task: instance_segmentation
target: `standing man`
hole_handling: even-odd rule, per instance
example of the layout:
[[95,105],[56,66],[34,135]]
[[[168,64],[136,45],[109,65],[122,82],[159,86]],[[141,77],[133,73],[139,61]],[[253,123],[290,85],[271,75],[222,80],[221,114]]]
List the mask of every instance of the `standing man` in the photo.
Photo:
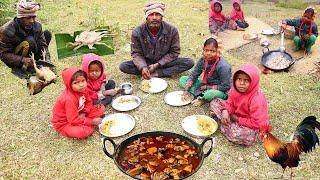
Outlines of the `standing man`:
[[[40,4],[33,1],[25,0],[20,0],[17,4],[17,13],[16,17],[12,20],[8,22],[0,28],[0,58],[7,66],[11,68],[13,73],[18,75],[20,77],[24,77],[29,72],[34,72],[33,63],[32,59],[30,58],[30,54],[34,52],[35,60],[44,59],[48,62],[50,62],[50,55],[48,50],[48,46],[51,40],[52,34],[48,31],[42,31],[42,26],[39,22],[35,21],[36,17],[36,13],[40,8]],[[46,52],[45,57],[42,57],[42,52],[44,49]]]
[[179,34],[176,28],[163,20],[165,4],[157,2],[148,2],[144,7],[146,22],[134,29],[132,33],[131,42],[131,55],[133,59],[132,61],[127,61],[120,64],[120,70],[125,73],[137,75],[141,75],[145,79],[149,79],[152,77],[168,77],[183,72],[192,68],[195,63],[189,58],[178,58],[180,51],[180,43]]

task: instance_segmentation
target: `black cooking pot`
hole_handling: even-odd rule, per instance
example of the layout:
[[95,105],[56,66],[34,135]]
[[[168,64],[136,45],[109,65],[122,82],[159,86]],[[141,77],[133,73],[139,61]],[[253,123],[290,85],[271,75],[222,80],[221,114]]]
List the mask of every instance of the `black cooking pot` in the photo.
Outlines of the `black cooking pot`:
[[[210,154],[212,150],[213,146],[213,142],[212,138],[207,137],[209,138],[204,139],[202,143],[200,144],[197,143],[191,139],[187,137],[175,133],[169,132],[156,131],[152,132],[148,132],[135,135],[130,137],[123,141],[118,145],[116,145],[114,141],[110,138],[108,137],[104,137],[103,140],[103,150],[106,155],[112,159],[113,159],[118,168],[124,173],[133,178],[138,179],[129,175],[125,170],[121,168],[120,162],[118,162],[119,157],[128,145],[132,142],[140,138],[145,137],[163,136],[167,137],[178,138],[187,142],[195,147],[199,158],[200,160],[198,167],[196,167],[194,171],[186,176],[180,179],[184,179],[192,175],[197,172],[200,168],[203,162],[204,158],[208,157]],[[107,141],[111,142],[114,148],[114,153],[112,154],[109,153],[106,148],[106,141]],[[208,141],[211,141],[210,147],[208,151],[204,154],[203,148],[204,144]]]
[[[268,47],[264,47],[263,52],[263,54],[261,60],[262,65],[268,69],[272,70],[273,71],[288,71],[291,66],[295,63],[295,61],[290,54],[285,51],[275,50],[270,51]],[[280,68],[276,68],[270,67],[268,66],[267,62],[275,58],[276,57],[278,57],[281,56],[286,59],[286,60],[290,62],[290,64],[288,64],[288,66]],[[266,50],[267,48],[267,52]]]

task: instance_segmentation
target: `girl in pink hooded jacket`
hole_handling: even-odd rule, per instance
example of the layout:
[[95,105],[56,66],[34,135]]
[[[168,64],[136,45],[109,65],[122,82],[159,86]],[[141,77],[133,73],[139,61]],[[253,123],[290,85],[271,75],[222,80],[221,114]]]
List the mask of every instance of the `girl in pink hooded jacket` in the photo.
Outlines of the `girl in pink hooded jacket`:
[[238,70],[234,73],[233,78],[233,86],[229,93],[229,97],[225,103],[222,99],[213,100],[210,105],[213,114],[217,115],[217,118],[221,120],[221,132],[226,136],[228,140],[237,144],[242,144],[248,146],[253,145],[256,141],[256,137],[261,126],[269,124],[267,101],[259,86],[259,72],[256,66],[251,64],[246,64],[240,66]]
[[246,21],[245,22],[244,13],[241,7],[241,0],[233,0],[232,2],[233,8],[230,15],[231,22],[229,23],[233,23],[237,30],[242,30],[248,27],[249,25]]
[[53,108],[53,116],[51,120],[54,129],[64,136],[72,138],[76,138],[81,139],[85,138],[91,135],[94,131],[94,127],[100,123],[101,119],[100,117],[104,115],[105,110],[104,106],[98,107],[93,105],[87,89],[86,75],[85,72],[80,69],[76,68],[68,68],[63,70],[62,75],[63,80],[66,87],[57,100]]
[[90,96],[93,100],[93,104],[102,104],[105,106],[111,103],[112,101],[112,97],[116,95],[119,91],[119,89],[115,87],[115,82],[112,80],[108,80],[105,71],[105,64],[100,56],[99,56],[95,54],[91,53],[89,54],[85,54],[83,58],[82,65],[82,70],[86,72],[88,76],[88,88]]

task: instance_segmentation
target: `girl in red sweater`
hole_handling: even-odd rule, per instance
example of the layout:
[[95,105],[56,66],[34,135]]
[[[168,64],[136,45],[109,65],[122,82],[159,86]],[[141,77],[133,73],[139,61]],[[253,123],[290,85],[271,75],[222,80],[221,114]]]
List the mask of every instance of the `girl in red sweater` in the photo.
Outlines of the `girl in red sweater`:
[[249,64],[241,65],[238,70],[234,73],[233,78],[233,86],[230,91],[229,96],[226,102],[220,99],[213,100],[210,104],[211,109],[213,114],[217,116],[217,118],[221,120],[221,132],[225,135],[228,140],[237,144],[241,144],[249,146],[254,144],[260,127],[266,124],[269,124],[267,101],[259,86],[259,72],[256,66]]
[[62,71],[62,76],[65,86],[65,88],[57,100],[53,108],[53,116],[51,122],[54,128],[61,134],[66,137],[82,139],[87,137],[91,135],[94,131],[94,126],[100,124],[101,120],[100,117],[104,115],[105,110],[104,106],[97,107],[93,105],[87,89],[87,77],[85,72],[80,69],[76,68],[67,68]]

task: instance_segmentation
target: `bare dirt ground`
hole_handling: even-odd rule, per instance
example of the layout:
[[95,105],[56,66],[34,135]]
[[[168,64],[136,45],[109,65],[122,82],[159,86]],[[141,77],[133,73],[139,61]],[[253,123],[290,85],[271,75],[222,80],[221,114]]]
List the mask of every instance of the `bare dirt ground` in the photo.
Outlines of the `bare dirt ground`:
[[[295,64],[288,70],[291,72],[299,74],[311,74],[316,76],[320,79],[320,72],[315,70],[319,69],[315,64],[320,61],[319,54],[319,39],[315,45],[312,50],[312,54],[308,56],[304,56],[303,50],[295,52],[293,51],[294,47],[293,41],[289,39],[285,39],[285,43],[286,51],[296,60]],[[240,47],[229,50],[228,52],[234,56],[238,57],[242,59],[246,62],[255,64],[259,66],[262,71],[264,67],[260,64],[263,53],[263,47],[259,45],[259,40],[257,40]],[[280,35],[275,35],[266,37],[271,41],[271,45],[269,47],[270,50],[277,50],[280,46]]]

